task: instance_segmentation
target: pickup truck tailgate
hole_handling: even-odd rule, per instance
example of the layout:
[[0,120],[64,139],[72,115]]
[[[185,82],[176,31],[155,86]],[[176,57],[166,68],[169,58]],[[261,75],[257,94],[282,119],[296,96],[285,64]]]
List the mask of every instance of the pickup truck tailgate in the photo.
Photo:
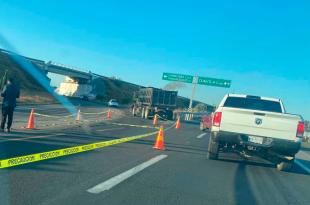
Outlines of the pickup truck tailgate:
[[220,131],[226,131],[249,135],[269,137],[281,139],[291,140],[295,140],[296,136],[298,122],[300,121],[300,117],[296,115],[268,112],[258,111],[252,110],[223,107]]

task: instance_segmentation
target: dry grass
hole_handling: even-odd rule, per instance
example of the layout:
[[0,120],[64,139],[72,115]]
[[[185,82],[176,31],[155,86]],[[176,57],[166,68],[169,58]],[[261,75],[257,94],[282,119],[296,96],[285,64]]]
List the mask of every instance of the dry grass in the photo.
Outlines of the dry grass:
[[54,98],[43,89],[37,82],[34,78],[22,69],[21,69],[19,65],[14,62],[9,56],[5,54],[0,52],[0,77],[2,78],[6,70],[8,71],[8,75],[15,78],[17,83],[21,89],[21,95],[19,100],[18,98],[18,102],[23,104],[34,103],[51,103],[55,102]]
[[44,92],[43,88],[42,88],[36,80],[30,75],[26,72],[17,64],[6,54],[0,52],[0,75],[1,79],[7,69],[8,73],[9,78],[10,77],[14,77],[15,78],[18,85],[23,89],[35,91],[39,91]]
[[38,92],[38,93],[30,95],[31,94],[22,94],[19,99],[18,102],[24,104],[34,104],[32,103],[39,104],[56,103],[56,100],[51,96],[45,93],[42,93]]

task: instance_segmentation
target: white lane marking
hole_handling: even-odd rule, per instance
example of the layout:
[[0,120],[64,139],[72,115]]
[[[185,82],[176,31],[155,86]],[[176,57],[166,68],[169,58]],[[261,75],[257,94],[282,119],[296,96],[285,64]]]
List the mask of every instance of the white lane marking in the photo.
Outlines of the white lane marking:
[[169,155],[159,155],[137,166],[118,175],[113,177],[108,180],[97,185],[92,188],[88,189],[87,192],[94,194],[98,194],[102,192],[110,189],[127,179],[143,170],[144,169],[154,164],[167,157]]
[[45,138],[57,136],[64,135],[64,134],[59,133],[57,134],[44,135],[36,136],[27,137],[17,138],[12,138],[8,139],[4,138],[0,138],[0,142],[13,141],[21,141],[30,139]]
[[208,133],[204,133],[199,135],[196,137],[199,139],[206,135]]
[[294,162],[309,174],[310,174],[310,169],[300,161],[297,159],[296,158]]

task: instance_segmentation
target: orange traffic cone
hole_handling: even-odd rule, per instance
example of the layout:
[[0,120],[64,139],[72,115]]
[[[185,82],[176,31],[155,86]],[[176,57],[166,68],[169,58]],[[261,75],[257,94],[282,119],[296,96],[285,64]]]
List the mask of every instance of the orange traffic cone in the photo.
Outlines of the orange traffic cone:
[[32,109],[29,117],[27,127],[25,128],[30,129],[35,129],[35,122],[34,109]]
[[109,109],[107,114],[107,118],[110,119],[112,118],[112,113],[110,109]]
[[157,138],[154,146],[153,147],[154,149],[161,150],[165,150],[164,139],[164,133],[163,126],[160,126],[160,130],[159,130]]
[[180,124],[180,117],[179,116],[176,123],[176,127],[174,128],[179,129],[180,129],[181,125]]
[[155,127],[158,123],[158,117],[156,113],[153,120],[153,124]]
[[100,117],[100,116],[99,112],[96,116],[96,122],[98,122]]
[[81,119],[81,113],[79,108],[76,118],[76,121],[80,121]]

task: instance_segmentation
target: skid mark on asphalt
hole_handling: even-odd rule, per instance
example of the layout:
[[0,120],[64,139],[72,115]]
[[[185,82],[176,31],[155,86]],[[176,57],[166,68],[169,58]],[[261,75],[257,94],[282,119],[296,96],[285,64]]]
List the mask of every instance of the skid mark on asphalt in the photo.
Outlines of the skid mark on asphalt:
[[39,139],[44,138],[55,137],[59,136],[64,135],[63,133],[60,133],[56,134],[42,135],[36,136],[24,137],[12,138],[8,138],[10,139],[6,138],[0,137],[0,144],[1,142],[16,141],[26,141],[30,139]]
[[310,156],[310,154],[308,152],[300,150],[297,154],[297,157],[300,157],[301,159],[305,158],[309,158]]
[[97,185],[92,188],[88,189],[87,192],[94,194],[98,194],[105,191],[109,190],[115,186],[119,184],[129,178],[140,172],[146,168],[168,157],[168,155],[159,155],[139,165],[120,174],[111,178],[108,180]]
[[118,130],[125,129],[124,127],[120,127],[116,128],[112,128],[104,129],[97,130],[95,131],[101,132],[114,130]]
[[145,128],[158,129],[158,128],[153,126],[143,125],[129,124],[120,123],[116,123],[112,122],[114,123],[109,123],[113,125],[124,126],[134,127]]

